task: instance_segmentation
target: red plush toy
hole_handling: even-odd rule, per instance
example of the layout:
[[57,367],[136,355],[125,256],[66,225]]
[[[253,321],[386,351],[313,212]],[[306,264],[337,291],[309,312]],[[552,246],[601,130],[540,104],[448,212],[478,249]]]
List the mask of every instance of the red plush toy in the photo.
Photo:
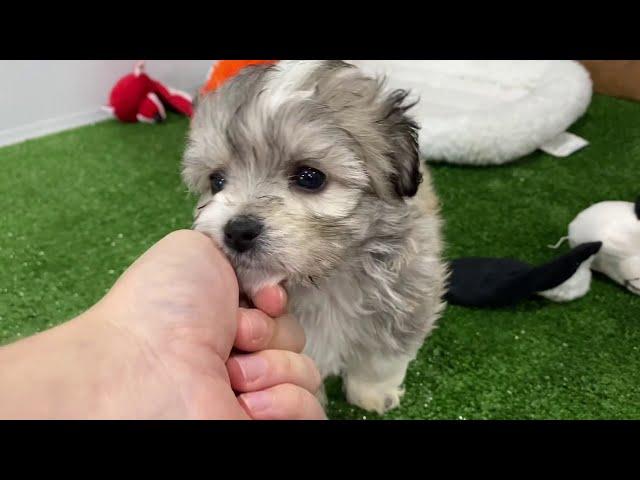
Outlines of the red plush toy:
[[155,123],[166,118],[166,107],[191,118],[193,112],[192,97],[186,93],[169,88],[157,81],[150,78],[144,71],[144,62],[138,62],[134,68],[134,72],[120,79],[113,88],[110,94],[109,105],[103,108],[122,122],[136,122]]

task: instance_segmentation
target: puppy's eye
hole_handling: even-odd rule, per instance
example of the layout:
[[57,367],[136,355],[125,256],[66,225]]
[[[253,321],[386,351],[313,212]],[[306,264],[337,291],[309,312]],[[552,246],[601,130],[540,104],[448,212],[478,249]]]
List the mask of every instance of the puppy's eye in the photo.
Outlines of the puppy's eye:
[[222,172],[215,172],[209,175],[210,180],[211,190],[212,194],[214,195],[222,190],[223,190],[226,180]]
[[326,175],[322,172],[312,167],[302,166],[296,170],[291,179],[295,185],[306,190],[312,191],[316,191],[322,188],[326,182]]

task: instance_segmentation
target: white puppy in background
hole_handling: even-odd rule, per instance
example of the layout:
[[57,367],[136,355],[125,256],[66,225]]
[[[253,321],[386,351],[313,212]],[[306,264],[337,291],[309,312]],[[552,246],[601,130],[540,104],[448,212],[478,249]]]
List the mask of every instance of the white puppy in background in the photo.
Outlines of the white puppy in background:
[[203,97],[196,108],[183,163],[183,177],[189,188],[200,196],[194,228],[209,235],[219,244],[235,267],[242,291],[253,292],[267,283],[283,282],[289,294],[289,310],[301,323],[308,337],[305,352],[315,361],[323,376],[342,375],[348,401],[365,409],[382,413],[400,404],[406,370],[441,314],[447,270],[442,258],[441,227],[437,200],[427,173],[418,155],[417,126],[407,114],[406,91],[386,92],[382,82],[341,61],[283,61],[275,65],[249,67],[218,90]]

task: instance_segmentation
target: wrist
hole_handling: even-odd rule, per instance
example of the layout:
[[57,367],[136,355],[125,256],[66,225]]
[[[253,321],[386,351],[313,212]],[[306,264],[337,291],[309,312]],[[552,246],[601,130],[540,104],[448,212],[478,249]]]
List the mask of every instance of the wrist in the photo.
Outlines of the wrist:
[[144,359],[137,351],[132,341],[122,334],[99,314],[99,310],[94,308],[67,322],[54,328],[7,346],[0,348],[0,417],[22,419],[73,419],[106,418],[121,416],[124,395],[128,389],[123,380],[135,365],[138,372],[145,372]]

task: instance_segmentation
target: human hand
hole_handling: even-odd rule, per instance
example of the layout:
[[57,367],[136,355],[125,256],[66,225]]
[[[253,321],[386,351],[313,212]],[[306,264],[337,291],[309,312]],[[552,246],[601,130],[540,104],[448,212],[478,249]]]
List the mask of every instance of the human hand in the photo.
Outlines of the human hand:
[[[225,257],[205,235],[193,231],[179,231],[169,235],[152,247],[125,272],[102,300],[79,317],[51,330],[0,349],[0,359],[15,367],[0,373],[1,390],[12,392],[0,401],[0,418],[147,418],[270,419],[289,418],[320,419],[326,416],[313,394],[320,385],[319,375],[312,362],[298,353],[305,342],[299,326],[286,315],[275,320],[258,309],[239,309],[238,304],[238,286],[234,272]],[[257,294],[254,303],[268,313],[280,315],[287,300],[281,287],[270,287]],[[235,353],[230,360],[233,345],[248,353]],[[234,389],[242,394],[237,398]]]
[[[304,345],[304,333],[295,320],[283,314],[287,294],[278,286],[264,288],[252,299],[257,309],[238,309],[238,283],[226,259],[207,237],[197,232],[184,231],[170,234],[146,253],[124,274],[104,300],[104,304],[111,313],[118,312],[111,320],[122,329],[128,329],[154,351],[153,355],[164,364],[163,369],[183,393],[185,414],[206,417],[229,416],[242,418],[244,413],[253,418],[321,418],[324,414],[313,396],[320,384],[319,374],[310,360],[299,354]],[[229,360],[232,345],[245,352],[257,352],[250,354],[234,354]],[[242,393],[238,402],[233,394],[232,389]],[[274,320],[268,314],[281,317]]]

